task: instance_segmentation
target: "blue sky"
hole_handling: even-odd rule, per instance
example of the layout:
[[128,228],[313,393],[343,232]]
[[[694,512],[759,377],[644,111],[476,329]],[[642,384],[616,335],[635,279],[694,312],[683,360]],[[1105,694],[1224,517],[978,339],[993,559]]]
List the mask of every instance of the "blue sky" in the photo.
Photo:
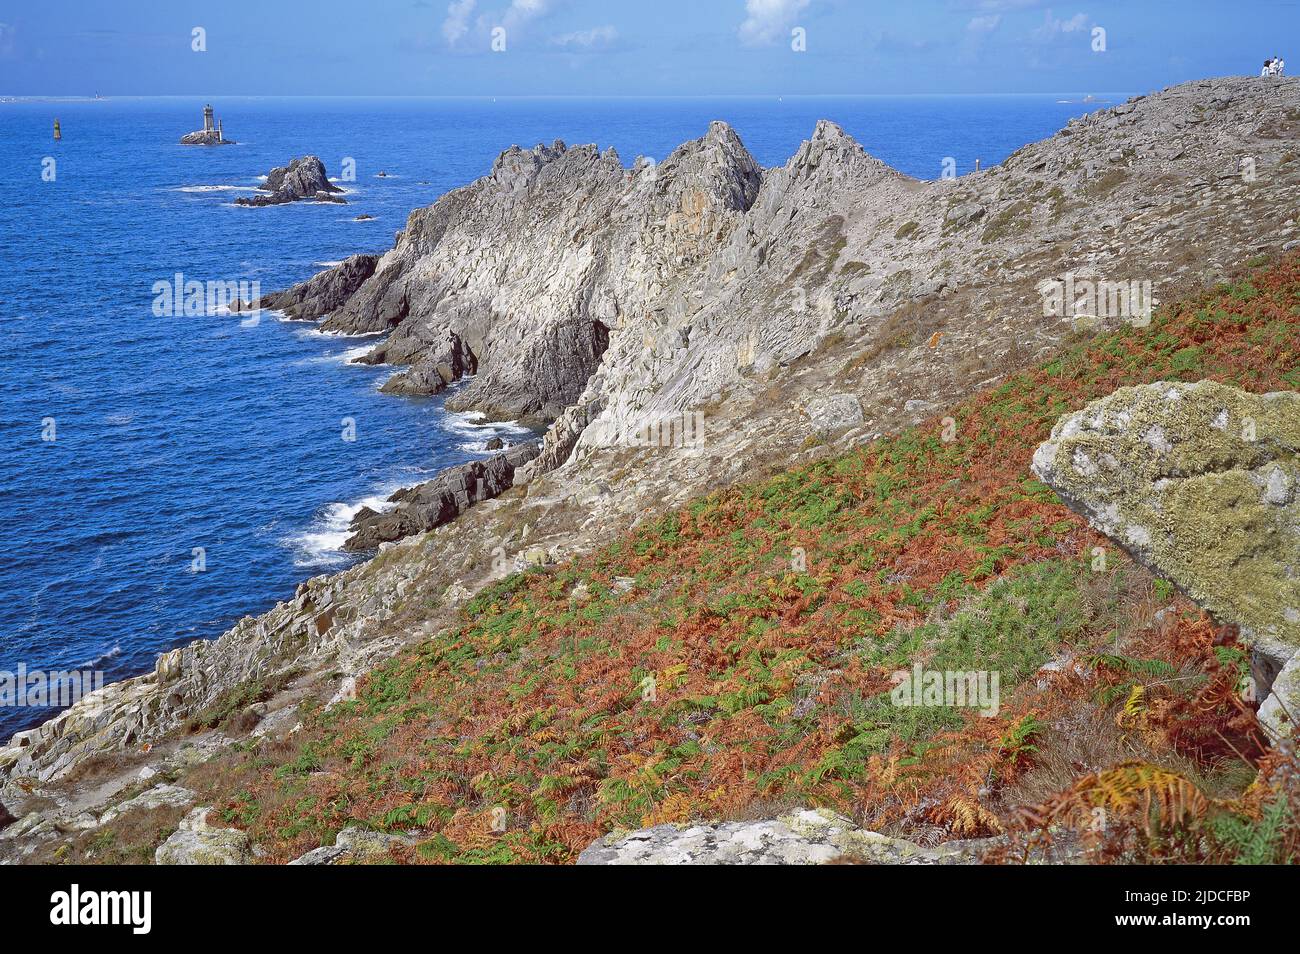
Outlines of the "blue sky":
[[[1146,91],[1209,75],[1256,73],[1266,55],[1292,53],[1293,71],[1300,70],[1300,49],[1286,50],[1285,42],[1300,35],[1300,3],[1261,0],[742,0],[208,0],[0,0],[0,95],[61,95],[746,95]],[[205,50],[195,51],[194,29],[202,28]]]

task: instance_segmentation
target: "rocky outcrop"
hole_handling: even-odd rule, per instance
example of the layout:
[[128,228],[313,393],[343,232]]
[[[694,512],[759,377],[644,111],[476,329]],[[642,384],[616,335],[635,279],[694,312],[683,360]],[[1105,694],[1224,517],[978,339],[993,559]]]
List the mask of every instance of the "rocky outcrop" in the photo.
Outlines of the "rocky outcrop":
[[630,833],[613,833],[595,842],[579,855],[578,865],[814,865],[836,863],[900,865],[978,864],[990,842],[959,842],[928,849],[908,841],[861,829],[845,818],[825,810],[798,810],[772,820],[686,825],[662,825]]
[[1300,724],[1300,654],[1296,654],[1284,663],[1268,687],[1268,693],[1257,713],[1258,721],[1268,734],[1271,740],[1280,741],[1297,735],[1297,728]]
[[1300,393],[1253,394],[1207,380],[1193,384],[1163,382],[1121,389],[1060,420],[1034,455],[1032,469],[1061,499],[1138,560],[1173,583],[1222,622],[1237,624],[1257,654],[1257,680],[1265,691],[1300,647],[1300,444]]
[[268,174],[266,183],[258,188],[268,194],[235,200],[237,205],[260,207],[306,200],[343,204],[347,201],[338,196],[343,190],[330,182],[323,164],[317,156],[307,156],[293,159],[288,166],[275,168]]
[[199,807],[193,810],[182,822],[180,828],[156,849],[154,862],[159,865],[238,865],[251,863],[253,859],[248,835],[241,830],[209,826],[207,819],[210,808]]
[[[425,395],[438,393],[462,377],[476,373],[478,365],[477,357],[460,337],[448,329],[433,330],[424,342],[420,359],[405,371],[391,376],[380,390],[389,394]],[[390,352],[385,342],[357,361],[363,364],[389,363]]]
[[225,138],[219,130],[200,130],[188,133],[180,138],[179,144],[186,145],[202,145],[209,146],[231,144],[238,144],[233,140]]
[[333,311],[349,299],[364,282],[373,275],[379,257],[374,255],[359,254],[350,257],[338,265],[289,290],[262,297],[247,307],[277,310],[292,320],[317,320]]
[[414,843],[413,839],[368,830],[353,826],[349,826],[338,833],[334,845],[317,848],[289,862],[290,865],[308,866],[354,864],[380,864],[390,862],[394,848],[408,848]]
[[193,792],[180,786],[164,784],[147,790],[139,795],[119,803],[102,814],[99,819],[99,824],[104,825],[123,815],[133,811],[153,811],[163,807],[186,808],[194,804],[195,796]]
[[474,504],[497,496],[512,486],[516,470],[537,456],[540,446],[534,441],[512,447],[485,460],[473,461],[443,470],[434,479],[417,486],[396,491],[387,501],[396,507],[382,513],[364,507],[353,519],[345,549],[355,551],[374,549],[382,543],[389,542],[448,523]]

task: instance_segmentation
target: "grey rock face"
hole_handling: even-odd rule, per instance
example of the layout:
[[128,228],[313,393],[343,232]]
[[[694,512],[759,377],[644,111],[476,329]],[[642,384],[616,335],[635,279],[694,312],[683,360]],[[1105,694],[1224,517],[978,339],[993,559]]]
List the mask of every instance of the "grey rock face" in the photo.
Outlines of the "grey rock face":
[[1292,656],[1282,667],[1269,687],[1269,694],[1260,707],[1257,714],[1258,720],[1273,741],[1279,741],[1296,735],[1297,726],[1300,722],[1300,654]]
[[847,819],[825,810],[798,810],[776,819],[750,822],[731,822],[685,826],[662,825],[628,834],[612,834],[593,843],[579,855],[578,865],[812,865],[836,862],[913,865],[978,863],[985,844],[974,841],[927,850],[913,843],[861,829]]
[[860,400],[854,395],[840,394],[815,399],[809,402],[805,410],[815,433],[824,436],[861,424],[864,419]]
[[389,542],[448,523],[473,504],[497,496],[512,486],[516,469],[538,456],[539,443],[531,442],[512,447],[483,461],[473,461],[446,469],[432,480],[418,486],[399,490],[388,499],[398,506],[382,514],[365,508],[354,517],[345,549],[355,551],[373,549],[381,543]]
[[344,204],[345,200],[337,196],[343,190],[329,182],[323,163],[317,156],[306,156],[293,159],[288,166],[274,168],[268,175],[266,183],[258,188],[269,194],[237,199],[235,204],[247,206],[265,206],[305,200],[329,202]]
[[[427,393],[446,384],[439,366],[458,376],[477,368],[474,380],[448,404],[454,409],[478,409],[495,418],[549,423],[578,400],[627,313],[644,314],[658,291],[682,269],[696,269],[756,200],[763,174],[730,128],[715,122],[705,138],[681,147],[660,165],[644,162],[627,171],[612,151],[600,154],[594,146],[565,147],[564,143],[504,151],[488,176],[412,214],[394,249],[381,258],[374,276],[330,315],[323,329],[356,333],[397,326],[375,359],[413,366],[390,387],[401,393]],[[449,355],[460,355],[460,373]]]
[[354,255],[337,265],[286,291],[262,297],[254,306],[280,311],[288,318],[296,320],[317,320],[333,311],[346,301],[374,272],[378,255]]

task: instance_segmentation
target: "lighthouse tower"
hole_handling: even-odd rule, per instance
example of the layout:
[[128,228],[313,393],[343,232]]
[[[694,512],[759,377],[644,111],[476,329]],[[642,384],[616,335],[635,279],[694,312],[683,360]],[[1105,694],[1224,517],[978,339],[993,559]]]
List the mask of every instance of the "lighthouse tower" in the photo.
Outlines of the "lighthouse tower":
[[204,132],[215,132],[213,108],[210,104],[205,105],[203,113],[204,117]]

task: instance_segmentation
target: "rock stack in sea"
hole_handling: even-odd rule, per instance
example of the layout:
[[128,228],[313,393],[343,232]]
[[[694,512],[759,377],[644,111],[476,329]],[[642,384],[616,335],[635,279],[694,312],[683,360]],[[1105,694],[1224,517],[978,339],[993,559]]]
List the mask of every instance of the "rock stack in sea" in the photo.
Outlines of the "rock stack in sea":
[[293,159],[286,167],[278,167],[271,170],[264,185],[258,188],[267,194],[235,200],[237,205],[259,207],[302,201],[312,201],[345,204],[345,200],[338,196],[344,191],[330,182],[323,164],[314,154]]

